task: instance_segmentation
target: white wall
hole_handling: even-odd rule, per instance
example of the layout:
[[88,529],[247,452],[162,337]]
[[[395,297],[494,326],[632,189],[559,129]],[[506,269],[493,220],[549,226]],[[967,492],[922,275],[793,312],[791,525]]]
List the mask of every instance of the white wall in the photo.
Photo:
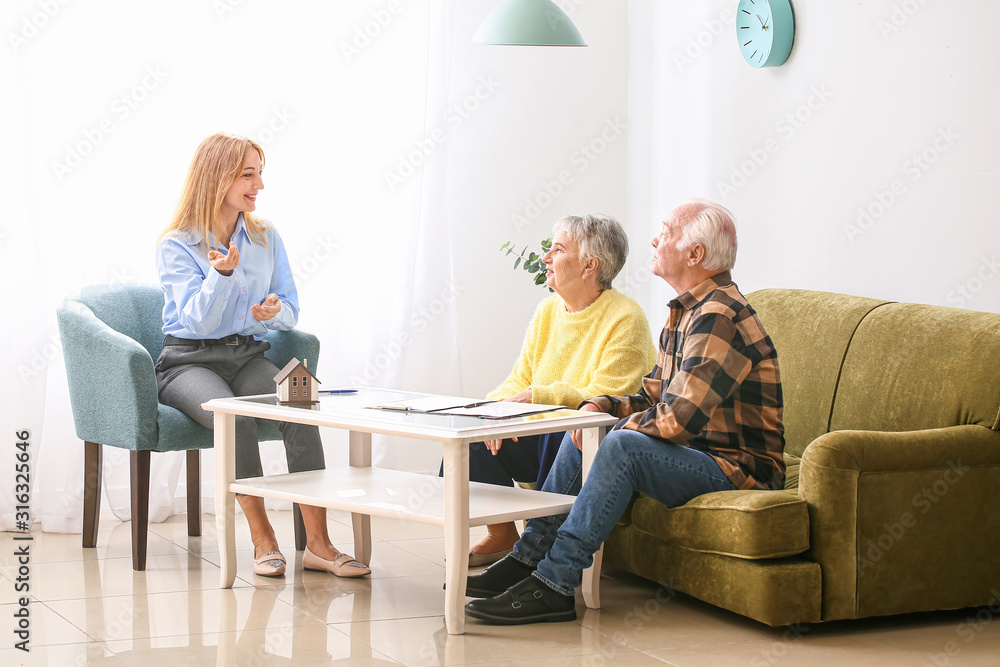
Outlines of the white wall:
[[[459,77],[472,81],[485,72],[503,83],[489,109],[458,129],[452,147],[454,161],[473,168],[454,174],[450,186],[458,280],[466,289],[460,302],[459,338],[462,349],[462,389],[469,395],[484,395],[507,376],[519,349],[526,326],[538,301],[550,294],[545,288],[532,285],[526,271],[513,272],[513,258],[504,258],[498,250],[502,241],[514,240],[519,252],[526,244],[538,249],[539,242],[550,235],[552,224],[564,214],[598,210],[626,220],[626,174],[628,99],[628,28],[626,3],[591,0],[568,0],[557,3],[566,8],[588,43],[588,48],[487,47],[465,43],[456,44],[456,60],[462,63]],[[455,33],[469,36],[497,1],[459,2]]]
[[[743,62],[736,45],[735,0],[669,4],[655,0],[631,0],[631,103],[630,209],[650,220],[649,234],[674,203],[691,196],[706,196],[729,206],[738,217],[741,248],[734,276],[744,292],[766,287],[806,288],[991,311],[1000,309],[1000,266],[994,262],[1000,240],[997,218],[1000,205],[1000,132],[995,119],[1000,97],[1000,47],[993,28],[1000,20],[1000,4],[986,0],[908,0],[817,3],[793,0],[797,30],[792,55],[783,67],[755,70]],[[669,288],[657,288],[644,295],[653,320],[661,319]]]

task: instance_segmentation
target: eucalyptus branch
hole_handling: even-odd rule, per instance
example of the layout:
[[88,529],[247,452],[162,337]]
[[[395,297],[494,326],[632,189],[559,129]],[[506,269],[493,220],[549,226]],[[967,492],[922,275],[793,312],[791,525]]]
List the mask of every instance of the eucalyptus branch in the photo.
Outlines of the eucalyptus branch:
[[[541,242],[541,255],[535,252],[528,253],[528,246],[525,246],[520,253],[516,252],[512,241],[508,241],[503,243],[500,248],[501,252],[506,251],[506,256],[515,255],[516,257],[513,268],[517,270],[520,266],[532,276],[535,285],[545,285],[547,280],[545,274],[546,268],[542,258],[551,249],[552,241],[552,236]],[[554,290],[548,288],[550,292]]]

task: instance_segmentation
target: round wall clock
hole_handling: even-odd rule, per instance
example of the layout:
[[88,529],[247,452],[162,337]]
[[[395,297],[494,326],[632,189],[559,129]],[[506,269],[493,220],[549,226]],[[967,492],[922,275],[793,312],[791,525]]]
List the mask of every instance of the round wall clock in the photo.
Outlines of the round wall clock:
[[794,35],[794,20],[789,0],[739,0],[736,27],[740,50],[746,62],[755,68],[780,66],[786,61],[791,51]]

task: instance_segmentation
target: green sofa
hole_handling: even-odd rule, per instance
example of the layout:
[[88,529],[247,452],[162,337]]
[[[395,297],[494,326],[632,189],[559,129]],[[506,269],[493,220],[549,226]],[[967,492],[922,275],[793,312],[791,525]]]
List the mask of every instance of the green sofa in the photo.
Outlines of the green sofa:
[[671,510],[642,495],[636,497],[605,545],[605,562],[772,626],[996,604],[1000,584],[1000,314],[891,302],[838,294],[769,288],[748,296],[768,330],[778,351],[784,392],[787,478],[785,490],[720,492],[704,495]]

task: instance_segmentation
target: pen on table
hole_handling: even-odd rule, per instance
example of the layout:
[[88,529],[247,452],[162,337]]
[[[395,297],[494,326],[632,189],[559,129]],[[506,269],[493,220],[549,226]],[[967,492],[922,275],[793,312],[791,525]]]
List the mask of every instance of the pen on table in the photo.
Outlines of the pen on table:
[[319,390],[319,394],[353,394],[359,391],[356,389],[333,389],[329,390]]
[[480,407],[487,404],[497,402],[492,400],[484,400],[460,406],[445,407],[427,410],[428,413],[441,412],[458,409],[470,409]]

